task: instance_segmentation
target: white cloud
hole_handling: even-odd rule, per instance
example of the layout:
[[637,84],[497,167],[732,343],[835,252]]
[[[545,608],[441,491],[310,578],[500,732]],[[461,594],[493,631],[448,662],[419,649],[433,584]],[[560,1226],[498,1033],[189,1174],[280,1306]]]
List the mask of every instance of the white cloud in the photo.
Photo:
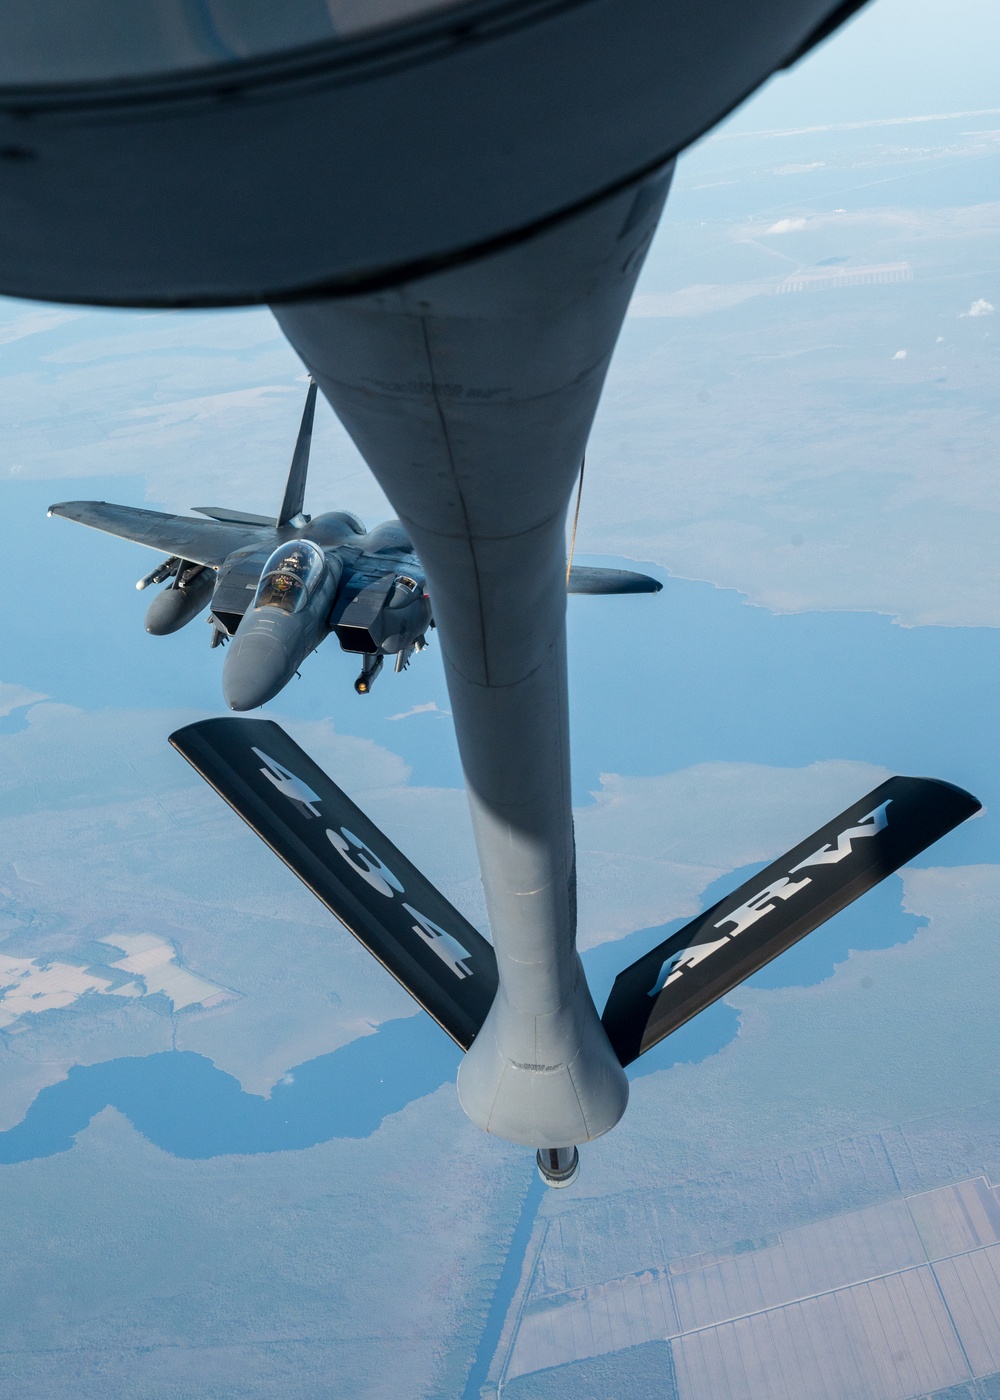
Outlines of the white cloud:
[[440,709],[436,702],[432,701],[416,705],[407,711],[395,714],[387,717],[390,721],[399,721],[416,715],[428,713],[440,718],[450,717],[451,712]]
[[961,317],[977,317],[990,315],[994,313],[995,307],[989,302],[982,298],[980,298],[973,302],[968,312],[961,313]]
[[769,234],[782,234],[800,231],[806,227],[806,222],[805,218],[799,217],[794,218],[784,218],[779,220],[770,226],[766,231]]
[[885,770],[853,760],[825,760],[803,768],[781,768],[744,763],[714,762],[644,779],[604,774],[593,804],[575,811],[579,882],[580,946],[585,949],[676,918],[693,917],[701,910],[703,891],[720,876],[754,862],[772,860],[889,776]]
[[905,360],[908,354],[907,350],[903,349],[898,351],[892,356],[893,360]]
[[17,316],[4,324],[0,324],[0,345],[9,344],[26,337],[53,329],[68,322],[82,318],[86,313],[82,311],[40,308]]
[[255,410],[272,402],[273,396],[296,392],[291,385],[269,384],[135,408],[123,414],[126,418],[155,420],[156,431],[182,423],[236,410]]
[[5,717],[17,710],[47,699],[46,695],[31,690],[18,684],[0,682],[0,717]]

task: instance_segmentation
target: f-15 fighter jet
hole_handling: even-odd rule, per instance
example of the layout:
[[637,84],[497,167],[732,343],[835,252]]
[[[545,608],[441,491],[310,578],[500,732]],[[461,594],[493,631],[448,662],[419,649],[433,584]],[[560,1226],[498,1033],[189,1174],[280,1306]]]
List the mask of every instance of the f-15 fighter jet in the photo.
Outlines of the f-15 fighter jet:
[[[424,573],[409,536],[398,520],[385,521],[369,531],[355,515],[340,510],[311,518],[303,510],[317,388],[311,380],[282,505],[275,519],[217,507],[194,507],[203,520],[96,501],[76,501],[51,505],[49,512],[168,553],[169,557],[136,584],[138,589],[167,582],[146,611],[146,630],[158,636],[177,631],[209,606],[213,647],[231,641],[222,676],[224,699],[234,711],[252,710],[275,698],[326,636],[335,633],[343,650],[360,655],[363,664],[354,689],[367,694],[389,655],[399,673],[426,644],[426,633],[434,624]],[[570,592],[597,593],[657,592],[663,586],[653,578],[629,571],[583,567],[570,570]]]

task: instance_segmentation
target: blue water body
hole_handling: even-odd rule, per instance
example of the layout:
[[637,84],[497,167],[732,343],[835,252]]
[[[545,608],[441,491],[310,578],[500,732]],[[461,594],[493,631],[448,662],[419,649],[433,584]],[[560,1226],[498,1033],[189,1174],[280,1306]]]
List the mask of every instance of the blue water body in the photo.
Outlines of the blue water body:
[[[884,616],[868,613],[819,613],[779,615],[746,604],[739,594],[704,584],[668,579],[661,594],[619,598],[572,598],[569,610],[571,726],[576,802],[585,802],[599,772],[652,776],[711,761],[746,762],[796,768],[827,759],[857,759],[904,774],[944,778],[974,792],[989,808],[1000,800],[1000,747],[996,742],[996,695],[1000,666],[1000,628],[898,627]],[[990,816],[963,824],[914,864],[956,864],[1000,860],[1000,834]]]
[[114,1106],[151,1142],[175,1156],[191,1159],[303,1149],[339,1137],[365,1137],[376,1131],[385,1117],[455,1078],[461,1052],[430,1019],[422,1014],[384,1024],[377,1032],[297,1067],[275,1086],[268,1100],[243,1091],[238,1081],[198,1053],[172,1051],[72,1068],[65,1080],[41,1090],[21,1123],[0,1135],[0,1164],[18,1163],[66,1151],[92,1118],[107,1106]]
[[[147,1139],[172,1155],[191,1159],[303,1149],[334,1138],[369,1136],[388,1115],[455,1078],[461,1053],[428,1017],[421,1015],[393,1021],[331,1053],[298,1066],[277,1084],[268,1099],[244,1092],[237,1080],[197,1053],[174,1051],[72,1067],[66,1079],[39,1092],[21,1123],[0,1135],[0,1165],[22,1162],[69,1150],[78,1133],[108,1104],[118,1108]],[[921,921],[901,911],[899,877],[893,877],[753,977],[749,985],[768,987],[810,985],[830,975],[851,949],[888,946],[912,937]],[[718,1001],[628,1068],[632,1079],[681,1063],[698,1062],[718,1052],[738,1035],[738,1014],[733,1007]],[[644,931],[586,953],[584,960],[597,1003],[602,1006],[617,972],[684,925],[680,921]],[[705,894],[706,907],[761,867],[748,867],[715,883]]]

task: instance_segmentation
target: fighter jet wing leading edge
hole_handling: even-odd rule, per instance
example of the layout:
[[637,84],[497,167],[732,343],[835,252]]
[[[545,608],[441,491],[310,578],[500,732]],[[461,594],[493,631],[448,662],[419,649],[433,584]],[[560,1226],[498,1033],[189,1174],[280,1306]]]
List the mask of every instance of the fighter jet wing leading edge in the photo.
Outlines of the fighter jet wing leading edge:
[[188,726],[170,735],[170,742],[465,1051],[474,1040],[496,995],[498,980],[494,949],[283,730],[270,720],[213,719]]
[[625,1066],[980,809],[980,802],[962,789],[937,780],[894,776],[618,975],[601,1019],[621,1063]]
[[51,505],[47,514],[63,517],[197,564],[218,568],[236,550],[261,539],[262,527],[248,523],[185,517],[100,501],[73,501]]

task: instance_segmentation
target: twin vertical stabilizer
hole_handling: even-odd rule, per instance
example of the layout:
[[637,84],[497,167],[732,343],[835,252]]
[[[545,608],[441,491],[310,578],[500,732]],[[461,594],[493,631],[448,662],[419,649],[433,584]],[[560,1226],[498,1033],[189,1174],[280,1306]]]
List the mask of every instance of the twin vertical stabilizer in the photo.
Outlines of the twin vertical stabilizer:
[[303,516],[304,499],[312,437],[317,391],[316,382],[311,377],[302,418],[283,499],[276,522],[278,528],[307,522],[308,518]]

